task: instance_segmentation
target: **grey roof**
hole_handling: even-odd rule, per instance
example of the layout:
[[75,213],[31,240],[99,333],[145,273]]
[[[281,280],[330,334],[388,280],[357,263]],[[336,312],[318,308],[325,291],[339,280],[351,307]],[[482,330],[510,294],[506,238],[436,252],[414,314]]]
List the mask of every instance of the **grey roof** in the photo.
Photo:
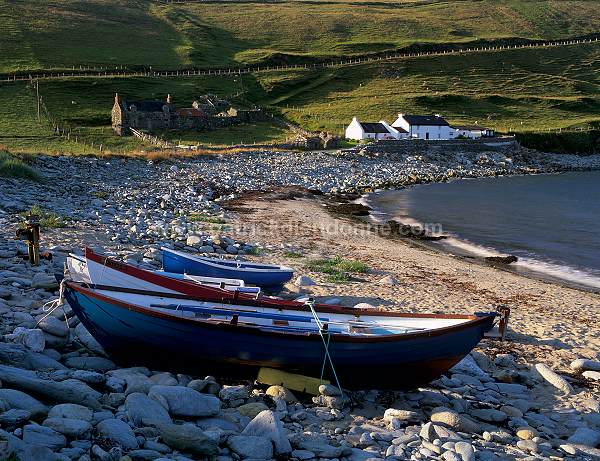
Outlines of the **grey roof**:
[[408,133],[408,131],[401,127],[397,126],[392,126],[392,128],[393,128],[397,131],[403,133]]
[[359,122],[361,126],[366,133],[389,133],[389,130],[381,123],[377,123]]
[[410,115],[403,115],[403,117],[410,125],[427,126],[449,126],[448,122],[442,117],[431,115],[432,116]]
[[137,111],[144,112],[162,112],[165,105],[169,105],[165,102],[161,101],[127,101],[123,100],[123,106],[128,110],[132,105],[136,106]]

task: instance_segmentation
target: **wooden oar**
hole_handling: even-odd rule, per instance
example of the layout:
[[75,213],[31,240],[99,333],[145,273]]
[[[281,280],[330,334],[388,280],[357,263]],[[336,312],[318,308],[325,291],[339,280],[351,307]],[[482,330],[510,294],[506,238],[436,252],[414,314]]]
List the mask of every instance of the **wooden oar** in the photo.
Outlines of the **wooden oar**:
[[[259,318],[277,320],[293,321],[307,323],[312,323],[315,319],[311,316],[305,316],[289,314],[266,313],[253,310],[222,308],[208,308],[200,306],[169,304],[151,304],[150,307],[153,307],[191,312],[198,312],[210,315],[225,315],[230,316],[235,315],[243,317]],[[423,328],[371,322],[350,320],[346,321],[333,320],[323,317],[319,317],[319,320],[329,325],[359,327],[362,328],[379,328],[395,330],[414,331],[422,331],[427,329]]]

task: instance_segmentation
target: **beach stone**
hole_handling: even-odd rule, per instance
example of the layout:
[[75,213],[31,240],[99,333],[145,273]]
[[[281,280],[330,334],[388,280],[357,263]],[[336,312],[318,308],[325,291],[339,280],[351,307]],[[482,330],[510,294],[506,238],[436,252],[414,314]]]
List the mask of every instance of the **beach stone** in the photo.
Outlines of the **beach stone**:
[[281,399],[288,403],[294,403],[298,401],[294,394],[288,389],[282,386],[278,385],[273,385],[266,389],[266,394],[270,396],[274,399]]
[[166,409],[158,402],[141,393],[132,393],[127,396],[125,400],[125,406],[129,417],[135,426],[147,425],[151,423],[169,424],[173,422]]
[[430,419],[431,422],[445,426],[460,432],[477,433],[482,430],[479,424],[466,416],[460,414],[453,410],[443,407],[437,407],[433,409]]
[[4,401],[13,409],[25,410],[29,412],[33,418],[47,413],[47,407],[36,399],[21,391],[9,389],[0,389],[0,400]]
[[99,372],[106,372],[113,369],[117,367],[111,360],[101,357],[85,357],[79,356],[77,357],[70,357],[65,360],[65,365],[70,368],[92,371]]
[[266,437],[241,435],[239,436],[233,436],[228,439],[228,447],[243,459],[271,459],[273,456],[273,447],[270,439]]
[[45,332],[52,335],[59,337],[66,337],[69,333],[69,327],[64,321],[52,316],[48,316],[39,322],[38,327]]
[[55,277],[49,275],[45,273],[40,272],[35,274],[34,275],[31,281],[31,288],[41,288],[51,290],[57,289],[59,285]]
[[398,280],[394,277],[390,275],[388,275],[380,279],[376,282],[380,285],[384,285],[393,286],[399,285],[399,284]]
[[583,377],[596,381],[600,381],[600,372],[598,371],[584,371],[582,374]]
[[87,330],[81,322],[74,328],[75,339],[92,352],[99,355],[103,356],[107,355],[102,347],[96,340]]
[[230,402],[243,401],[248,398],[248,387],[244,385],[238,385],[234,386],[223,386],[219,392],[219,396],[223,401]]
[[534,438],[539,436],[538,431],[530,427],[524,427],[517,429],[516,436],[523,440],[530,440]]
[[201,244],[203,240],[201,236],[195,235],[189,235],[186,240],[186,245],[191,246],[193,246]]
[[138,448],[138,442],[134,433],[130,426],[126,423],[118,419],[106,419],[98,423],[96,427],[99,436],[117,443],[127,449],[134,449]]
[[28,421],[31,417],[31,413],[27,410],[15,409],[11,409],[0,413],[0,426],[7,428],[13,428],[22,424]]
[[296,278],[294,284],[299,287],[313,286],[317,285],[315,281],[309,277],[304,275],[301,275]]
[[600,445],[600,431],[584,427],[580,427],[576,429],[575,433],[568,438],[568,442],[573,444],[577,444],[595,448],[598,445]]
[[593,371],[600,372],[600,361],[596,361],[585,359],[576,359],[570,364],[570,368],[575,371],[580,373],[584,371]]
[[235,409],[242,415],[250,418],[254,418],[260,413],[265,410],[268,410],[269,408],[267,405],[261,402],[252,402],[241,405]]
[[104,383],[106,377],[102,374],[97,372],[82,370],[77,370],[72,373],[72,378],[82,381],[89,384],[99,384]]
[[568,454],[573,456],[577,454],[577,449],[573,446],[569,444],[561,444],[559,447],[561,450]]
[[273,442],[274,452],[277,456],[288,454],[293,450],[288,439],[287,434],[281,422],[275,413],[270,410],[265,410],[260,413],[249,423],[242,432],[242,435],[266,437]]
[[302,461],[306,461],[312,459],[313,459],[317,456],[313,452],[306,450],[293,450],[291,454],[292,458],[295,458]]
[[200,429],[194,425],[190,424],[177,425],[173,424],[159,424],[158,426],[162,440],[165,444],[174,449],[192,453],[199,456],[208,457],[218,454],[218,447],[217,442],[209,437]]
[[[472,355],[467,355],[460,361],[450,369],[450,373],[460,373],[468,375],[477,377],[481,380],[490,380],[489,375],[481,368]],[[486,361],[489,360],[486,356]]]
[[504,421],[508,419],[508,415],[502,411],[493,409],[476,409],[470,411],[470,414],[478,419],[489,422],[493,422],[495,423]]
[[319,393],[324,396],[335,397],[341,396],[342,394],[339,388],[330,384],[323,384],[319,386]]
[[42,352],[46,345],[46,339],[44,333],[41,329],[30,329],[23,327],[16,327],[12,334],[5,335],[5,339],[12,342],[23,345],[34,352]]
[[541,363],[537,363],[539,364],[535,364],[534,368],[544,380],[550,384],[564,393],[564,395],[570,395],[573,391],[571,385],[561,376],[556,373],[552,370],[546,365]]
[[369,303],[363,302],[362,302],[352,306],[356,309],[360,309],[371,310],[377,309],[375,306]]
[[32,445],[44,446],[53,450],[57,450],[66,446],[66,439],[64,435],[48,427],[32,424],[30,424],[23,427],[23,442]]
[[455,444],[455,449],[456,453],[460,455],[463,461],[475,461],[475,453],[471,443],[465,442],[460,441]]
[[169,413],[174,416],[191,417],[201,417],[214,416],[218,414],[221,408],[221,403],[219,399],[211,395],[202,394],[188,387],[178,386],[162,386],[158,385],[152,387],[148,395],[151,398],[160,402],[164,400],[167,404]]
[[532,440],[519,440],[517,443],[517,447],[522,450],[526,452],[529,452],[534,453],[538,451],[538,444]]
[[76,419],[91,422],[93,418],[93,412],[88,408],[84,406],[70,403],[56,405],[49,410],[48,414],[48,418],[65,418]]
[[201,393],[207,394],[218,395],[220,391],[221,387],[219,384],[212,379],[199,379],[197,380],[193,380],[188,383],[187,386]]
[[170,373],[158,373],[148,378],[152,383],[156,385],[160,385],[171,386],[178,385],[179,383],[175,377]]
[[64,418],[49,418],[44,421],[42,425],[52,429],[68,437],[78,438],[91,431],[91,426],[90,422],[79,419],[68,418]]
[[114,370],[108,373],[114,378],[120,379],[125,381],[125,394],[128,395],[137,392],[147,394],[154,385],[155,385],[146,375],[135,369],[126,369],[124,370]]
[[458,454],[452,451],[444,451],[446,452],[442,453],[441,458],[445,461],[461,461],[462,457]]
[[339,458],[343,456],[347,456],[354,452],[353,450],[346,447],[334,446],[328,443],[325,437],[315,434],[307,435],[309,434],[295,434],[290,441],[293,447],[297,449],[303,449],[315,453],[316,457],[327,458]]

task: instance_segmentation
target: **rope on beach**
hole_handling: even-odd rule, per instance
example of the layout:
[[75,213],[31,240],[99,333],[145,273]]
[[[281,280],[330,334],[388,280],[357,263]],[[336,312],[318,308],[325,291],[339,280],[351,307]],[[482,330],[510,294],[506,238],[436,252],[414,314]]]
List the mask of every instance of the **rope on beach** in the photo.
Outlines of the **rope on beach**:
[[[333,361],[329,352],[329,347],[331,336],[329,332],[324,330],[326,330],[323,323],[318,316],[314,308],[314,299],[310,299],[304,304],[308,306],[311,311],[315,321],[318,327],[320,337],[321,337],[325,350],[325,354],[323,362],[320,380],[323,381],[326,360],[328,360],[330,364],[337,386],[341,393],[343,398],[343,391],[341,386],[334,366]],[[327,340],[325,339],[324,332],[326,332],[327,336]]]
[[57,299],[46,302],[42,307],[42,311],[46,313],[43,317],[38,320],[34,328],[37,328],[41,322],[51,315],[55,310],[61,307],[64,315],[64,319],[68,329],[69,328],[68,317],[64,307],[65,302],[64,300],[65,278],[60,283],[59,294],[59,298]]

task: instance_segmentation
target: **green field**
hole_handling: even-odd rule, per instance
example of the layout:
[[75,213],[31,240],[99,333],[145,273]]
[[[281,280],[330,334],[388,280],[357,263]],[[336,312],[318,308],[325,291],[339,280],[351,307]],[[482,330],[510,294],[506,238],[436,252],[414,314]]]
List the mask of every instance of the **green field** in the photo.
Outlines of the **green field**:
[[[14,151],[82,154],[104,152],[120,153],[152,149],[133,137],[117,138],[110,129],[110,112],[115,91],[129,99],[162,99],[171,94],[177,106],[187,106],[200,94],[215,93],[241,106],[258,105],[307,129],[341,134],[353,115],[364,121],[394,120],[397,113],[441,113],[452,123],[479,123],[501,131],[527,132],[600,126],[600,43],[581,45],[414,58],[316,70],[272,71],[240,76],[173,78],[100,78],[41,80],[40,91],[53,120],[71,133],[69,139],[56,135],[49,119],[44,116],[38,122],[34,87],[25,82],[0,84],[0,145]],[[168,4],[148,1],[0,0],[0,72],[67,68],[82,65],[169,68],[197,65],[226,65],[264,61],[277,62],[375,52],[421,43],[447,44],[508,38],[552,39],[600,32],[600,9],[596,0],[475,0],[443,1],[429,0],[377,1],[307,0],[268,2]],[[291,137],[291,133],[272,123],[260,123],[207,133],[161,133],[167,140],[216,145],[273,142]]]
[[254,62],[270,58],[283,62],[302,56],[334,56],[394,49],[415,43],[446,43],[509,38],[552,39],[599,32],[600,9],[596,0],[379,0],[375,1],[309,0],[266,2],[219,2],[167,4],[145,0],[0,0],[0,72],[55,68],[62,69],[87,65],[170,68],[198,65],[225,65]]

